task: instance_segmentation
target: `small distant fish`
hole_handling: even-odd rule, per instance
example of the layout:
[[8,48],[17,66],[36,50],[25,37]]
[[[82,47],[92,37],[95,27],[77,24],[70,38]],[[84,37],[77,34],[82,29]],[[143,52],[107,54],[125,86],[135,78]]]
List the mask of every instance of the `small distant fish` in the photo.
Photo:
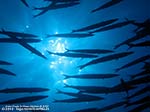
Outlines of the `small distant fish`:
[[83,91],[83,93],[87,93],[98,94],[102,93],[106,94],[110,93],[110,89],[112,89],[110,87],[106,87],[94,86],[74,86],[65,84],[65,87],[73,88],[79,90],[81,94]]
[[91,11],[92,13],[106,8],[110,7],[119,3],[124,0],[112,0],[99,7]]
[[130,85],[134,85],[145,84],[150,82],[150,76],[145,76],[140,78],[139,78],[128,81],[126,83]]
[[93,95],[89,96],[84,96],[77,98],[66,99],[60,100],[56,100],[55,98],[54,102],[57,103],[57,102],[59,103],[63,102],[61,103],[78,103],[87,102],[91,102],[95,101],[104,100],[104,98],[96,96],[91,96]]
[[25,1],[27,0],[21,0],[21,1],[25,6],[29,8],[29,6],[27,2]]
[[67,38],[83,38],[93,36],[95,35],[91,33],[67,33],[65,34],[57,34],[51,35],[47,35],[47,37],[54,37]]
[[71,76],[69,75],[63,74],[64,77],[65,75],[65,79],[72,78],[86,79],[102,79],[111,78],[119,76],[118,74],[86,74],[72,75]]
[[74,30],[71,32],[80,32],[92,30],[98,28],[108,25],[118,20],[118,18],[114,19],[112,19],[104,21],[91,25],[84,27],[80,29]]
[[88,53],[99,54],[112,53],[113,51],[112,50],[100,49],[79,49],[73,50],[65,48],[67,51],[65,52],[75,52],[84,53]]
[[[9,38],[0,38],[0,43],[19,43],[13,39]],[[28,43],[32,43],[39,42],[42,40],[40,39],[19,39],[17,40],[23,41]]]
[[76,58],[95,58],[99,56],[96,55],[85,54],[77,53],[79,54],[75,53],[56,53],[48,51],[46,51],[50,54],[57,55],[58,56],[62,56]]
[[145,97],[138,100],[134,101],[130,103],[127,103],[126,107],[134,105],[142,104],[148,102],[146,103],[150,102],[150,96],[145,96]]
[[137,77],[142,76],[149,75],[150,74],[150,70],[146,69],[148,70],[144,70],[139,73],[132,75],[131,74],[131,79],[133,79]]
[[111,88],[110,93],[123,92],[125,91],[127,94],[128,96],[128,91],[136,88],[134,85],[128,83],[128,81],[125,82],[123,79],[120,79],[121,83]]
[[150,19],[149,18],[147,19],[143,22],[140,23],[138,22],[133,21],[135,22],[132,22],[130,23],[134,25],[138,27],[134,30],[136,32],[141,29],[144,28],[145,28],[149,29],[150,27]]
[[146,109],[149,108],[150,104],[149,102],[145,103],[144,103],[140,105],[139,105],[128,111],[129,112],[141,112]]
[[60,3],[62,4],[57,4],[54,2],[50,3],[48,6],[44,7],[39,7],[41,8],[34,7],[33,10],[41,10],[41,12],[33,16],[36,17],[37,17],[49,11],[50,10],[56,10],[57,9],[70,7],[80,4],[79,2],[67,3],[62,3],[64,4]]
[[118,44],[113,48],[116,49],[123,45],[127,45],[135,41],[143,38],[147,36],[148,35],[150,35],[150,33],[149,29],[145,28],[137,32],[135,36],[124,41],[119,44]]
[[111,110],[115,108],[117,108],[126,104],[126,101],[120,101],[122,102],[118,102],[104,107],[98,109],[96,112],[103,112]]
[[72,86],[65,84],[65,87],[73,88],[79,90],[81,94],[82,93],[86,93],[97,94],[104,94],[113,93],[124,92],[126,90],[130,90],[136,88],[134,86],[130,86],[130,85],[126,87],[128,88],[123,88],[125,87],[121,84],[119,84],[115,86],[111,87],[107,87],[93,86]]
[[0,65],[14,65],[12,63],[1,60],[0,61]]
[[128,48],[137,47],[150,47],[150,41],[145,41],[143,42],[142,42],[135,44],[130,43],[126,44],[130,47]]
[[82,98],[93,97],[93,95],[90,95],[78,92],[79,93],[66,92],[58,90],[57,89],[57,93],[62,94],[68,95],[71,96],[78,98]]
[[0,74],[8,75],[15,76],[17,75],[7,70],[0,68]]
[[147,86],[143,88],[138,91],[127,97],[129,99],[143,94],[150,91],[150,87],[148,86]]
[[92,33],[94,33],[106,31],[114,29],[123,27],[127,25],[131,24],[131,23],[133,20],[129,21],[126,21],[114,24],[100,28],[94,31],[89,32]]
[[0,93],[27,93],[40,92],[49,91],[49,89],[45,88],[34,88],[30,87],[32,88],[9,88],[0,90]]
[[36,101],[44,99],[48,97],[49,96],[40,95],[36,95],[38,96],[34,96],[22,97],[18,98],[5,101],[1,102],[0,103],[1,105],[10,104],[15,104],[24,103]]
[[11,36],[19,37],[24,38],[34,38],[39,37],[33,34],[23,33],[19,32],[7,31],[3,29],[2,30],[1,32],[0,30],[0,34],[6,35],[10,37]]
[[135,65],[139,63],[147,60],[150,59],[150,55],[145,55],[147,56],[144,56],[134,60],[135,61],[129,62],[129,63],[124,65],[119,68],[116,69],[116,73],[117,72],[123,69],[128,68],[131,66]]
[[78,66],[81,70],[82,69],[88,66],[96,64],[105,62],[114,60],[125,57],[129,55],[133,54],[133,52],[121,52],[123,53],[118,53],[106,56],[102,57],[92,60],[89,62],[85,64]]

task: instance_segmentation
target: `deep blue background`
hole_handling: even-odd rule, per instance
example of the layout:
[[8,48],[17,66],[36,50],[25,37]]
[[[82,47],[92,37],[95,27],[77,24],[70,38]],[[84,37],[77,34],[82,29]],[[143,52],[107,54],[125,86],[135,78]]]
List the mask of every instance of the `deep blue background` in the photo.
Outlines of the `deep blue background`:
[[[95,48],[108,49],[112,50],[115,45],[135,35],[133,32],[136,26],[130,25],[126,26],[122,28],[104,32],[98,33],[93,37],[82,39],[77,39],[51,38],[45,39],[46,34],[65,33],[71,32],[73,29],[77,29],[81,27],[89,25],[102,21],[114,18],[119,18],[119,21],[123,21],[127,18],[135,20],[141,22],[150,17],[150,7],[149,9],[150,0],[125,0],[117,5],[95,13],[90,14],[90,11],[94,9],[100,5],[106,2],[106,0],[81,0],[81,4],[73,7],[68,8],[49,11],[43,15],[33,19],[33,15],[39,11],[33,11],[32,8],[34,6],[43,6],[47,4],[47,2],[43,3],[43,0],[27,0],[31,8],[28,8],[23,5],[20,0],[0,0],[0,28],[3,28],[7,30],[14,31],[32,33],[38,35],[43,41],[39,43],[30,44],[41,52],[48,57],[48,60],[45,60],[33,54],[18,44],[0,43],[0,59],[8,61],[13,63],[15,65],[9,66],[4,66],[1,68],[5,68],[17,74],[17,77],[6,76],[4,75],[0,75],[0,88],[27,87],[45,87],[50,88],[50,92],[38,93],[40,94],[49,95],[49,98],[41,101],[30,103],[33,104],[50,104],[50,109],[54,112],[69,112],[73,110],[77,110],[82,108],[93,107],[101,107],[120,101],[125,94],[125,93],[102,95],[106,100],[89,103],[75,103],[71,104],[61,103],[53,103],[54,99],[68,98],[68,96],[60,95],[56,94],[56,89],[66,90],[71,91],[76,91],[71,89],[63,89],[64,83],[71,85],[81,85],[90,86],[94,85],[105,86],[109,87],[120,83],[120,77],[116,78],[104,80],[84,80],[74,79],[64,80],[63,73],[69,74],[90,73],[114,73],[114,70],[120,66],[123,65],[133,59],[149,53],[150,52],[149,48],[133,48],[128,51],[136,51],[133,55],[126,57],[122,59],[108,62],[87,67],[81,71],[75,67],[89,61],[89,59],[79,59],[69,58],[54,56],[50,56],[45,50],[64,52],[66,48],[72,49],[87,48]],[[126,80],[130,78],[128,76],[133,73],[137,73],[142,65],[143,64],[139,64],[135,66],[128,69],[123,70],[118,74]],[[0,100],[3,101],[7,99],[15,98],[23,96],[32,95],[32,94],[0,94]],[[114,110],[108,112],[127,112],[123,107],[112,109]],[[122,52],[127,50],[127,46],[123,46],[115,51],[117,52]],[[1,35],[0,37],[5,37]]]

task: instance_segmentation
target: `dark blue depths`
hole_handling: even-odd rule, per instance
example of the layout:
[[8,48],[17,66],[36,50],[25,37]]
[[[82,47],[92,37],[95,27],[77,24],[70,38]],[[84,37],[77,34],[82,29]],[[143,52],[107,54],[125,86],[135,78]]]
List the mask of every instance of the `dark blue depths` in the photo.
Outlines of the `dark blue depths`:
[[0,104],[1,109],[6,105],[49,105],[49,112],[102,112],[106,111],[111,112],[149,112],[150,98],[149,99],[150,65],[150,38],[150,27],[149,0],[68,0],[40,0],[36,1],[32,0],[0,0],[0,84]]

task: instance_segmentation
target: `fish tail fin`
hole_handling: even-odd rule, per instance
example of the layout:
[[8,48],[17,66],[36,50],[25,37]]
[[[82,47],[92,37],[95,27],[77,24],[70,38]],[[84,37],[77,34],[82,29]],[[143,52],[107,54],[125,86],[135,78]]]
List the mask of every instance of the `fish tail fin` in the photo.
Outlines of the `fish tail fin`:
[[48,34],[47,33],[46,38],[47,38],[52,36]]
[[35,18],[39,16],[38,13],[37,15],[33,15],[33,18]]
[[84,65],[80,65],[76,67],[80,69],[80,70],[84,68],[86,66]]
[[64,52],[68,52],[71,51],[67,48],[65,48],[66,51]]
[[135,22],[135,20],[129,20],[126,16],[125,19],[126,21],[131,23],[131,24]]
[[60,101],[56,99],[52,99],[55,101],[52,101],[56,103]]
[[49,54],[53,54],[53,53],[47,50],[46,50]]
[[32,10],[38,10],[38,8],[34,7],[32,7]]
[[71,77],[72,76],[69,76],[65,74],[62,75],[66,78],[63,79],[67,79]]
[[68,87],[67,88],[72,86],[67,85],[69,84],[64,83],[64,87]]
[[84,92],[81,90],[79,90],[78,94],[82,94]]
[[56,89],[58,94],[61,94],[63,92],[61,90],[57,89]]
[[72,33],[77,32],[76,30],[72,30]]
[[90,12],[91,13],[93,13],[97,11],[97,9],[95,9]]
[[127,43],[128,47],[128,50],[132,48],[133,46],[133,44],[131,43]]

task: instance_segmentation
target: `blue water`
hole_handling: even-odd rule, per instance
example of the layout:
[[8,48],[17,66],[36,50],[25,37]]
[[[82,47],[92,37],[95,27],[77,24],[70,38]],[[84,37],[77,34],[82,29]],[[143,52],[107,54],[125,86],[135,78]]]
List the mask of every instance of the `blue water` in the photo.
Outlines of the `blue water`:
[[[91,102],[77,103],[53,103],[54,99],[61,99],[72,98],[65,95],[57,94],[57,89],[65,91],[74,92],[78,91],[74,89],[64,88],[64,83],[69,85],[96,86],[103,86],[110,87],[116,85],[120,83],[120,77],[126,80],[130,79],[129,75],[139,72],[141,67],[143,66],[143,63],[124,69],[119,72],[120,76],[115,78],[109,79],[102,79],[96,80],[71,79],[65,80],[63,74],[71,74],[94,73],[115,73],[115,69],[137,58],[145,55],[150,53],[149,47],[143,48],[133,48],[128,51],[134,51],[134,54],[121,59],[107,62],[100,64],[93,65],[80,70],[76,67],[91,60],[89,59],[79,59],[55,56],[50,55],[45,51],[48,50],[54,52],[64,52],[65,48],[74,49],[96,48],[113,50],[114,46],[119,43],[135,35],[133,31],[136,27],[132,25],[128,25],[124,27],[95,34],[95,36],[81,39],[77,39],[53,38],[45,38],[47,34],[51,34],[68,33],[75,29],[81,28],[88,25],[94,24],[98,22],[115,18],[119,18],[119,22],[123,21],[127,18],[141,22],[145,21],[148,18],[150,18],[149,9],[150,0],[124,0],[120,3],[109,8],[93,13],[89,12],[102,4],[106,3],[106,0],[81,0],[79,5],[67,8],[48,11],[48,12],[36,18],[32,17],[39,12],[32,10],[32,7],[39,7],[46,6],[48,2],[43,2],[43,0],[34,1],[26,0],[30,6],[30,8],[25,7],[20,0],[0,0],[0,28],[10,31],[15,31],[36,34],[43,40],[39,43],[29,44],[38,50],[48,58],[48,61],[42,58],[33,54],[18,44],[0,43],[0,60],[4,60],[12,63],[15,65],[8,66],[4,65],[0,65],[3,68],[11,71],[17,75],[16,77],[4,75],[0,75],[0,88],[2,89],[6,88],[23,87],[43,87],[51,89],[49,92],[35,93],[30,94],[26,93],[17,94],[4,94],[0,93],[0,101],[4,101],[9,99],[21,97],[25,96],[40,95],[48,95],[49,97],[40,101],[36,101],[31,103],[26,103],[26,105],[34,104],[37,105],[49,105],[49,112],[70,112],[76,110],[84,109],[94,107],[100,108],[123,100],[121,99],[127,94],[124,92],[120,93],[106,94],[101,94],[97,95],[105,98],[104,100]],[[124,108],[123,106],[110,110],[108,112],[127,112],[131,108]],[[126,46],[122,46],[114,51],[117,52],[125,52],[129,48]],[[1,35],[0,39],[1,38],[6,36]],[[145,112],[149,112],[150,110],[145,110]],[[108,54],[106,54],[99,56],[104,56]],[[140,85],[141,88],[144,85]],[[147,41],[148,37],[145,38]],[[137,91],[139,88],[138,89],[133,91]]]

